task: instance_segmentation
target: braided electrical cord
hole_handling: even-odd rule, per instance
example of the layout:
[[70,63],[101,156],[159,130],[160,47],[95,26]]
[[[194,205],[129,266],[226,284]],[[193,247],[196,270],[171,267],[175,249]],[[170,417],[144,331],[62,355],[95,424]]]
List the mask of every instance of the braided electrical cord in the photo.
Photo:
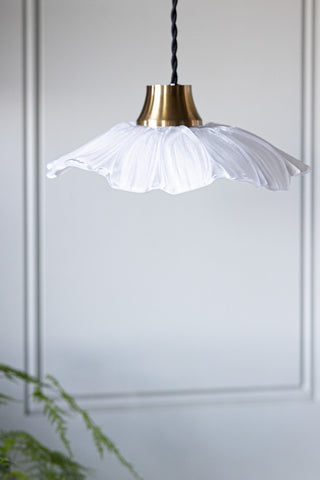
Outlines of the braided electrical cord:
[[172,69],[171,84],[175,84],[174,85],[178,83],[178,79],[177,70],[178,62],[176,52],[177,54],[177,34],[178,32],[176,24],[177,16],[177,9],[176,11],[178,0],[172,0],[171,21],[171,32],[172,36],[171,53],[172,51],[171,63]]

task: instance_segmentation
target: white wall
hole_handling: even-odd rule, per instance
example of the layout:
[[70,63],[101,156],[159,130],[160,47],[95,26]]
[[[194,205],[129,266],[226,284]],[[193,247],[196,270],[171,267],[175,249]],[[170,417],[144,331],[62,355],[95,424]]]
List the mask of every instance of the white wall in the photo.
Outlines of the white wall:
[[[143,196],[110,190],[103,178],[75,170],[55,181],[45,179],[45,164],[122,120],[135,120],[142,106],[146,84],[170,81],[170,2],[97,0],[0,0],[1,108],[1,247],[1,360],[34,373],[53,373],[86,407],[92,408],[98,421],[145,478],[244,480],[318,480],[320,471],[318,450],[320,409],[314,401],[318,396],[318,258],[317,254],[318,222],[317,169],[319,100],[318,95],[318,0],[181,1],[178,9],[179,83],[192,84],[196,105],[204,120],[237,125],[252,131],[313,166],[313,176],[294,180],[290,192],[267,192],[248,185],[222,181],[204,189],[174,197],[156,191]],[[130,478],[111,457],[100,465],[79,424],[72,423],[72,437],[79,459],[98,468],[97,478]],[[2,427],[29,428],[49,443],[58,446],[50,430],[37,415],[23,416],[22,407],[8,410],[1,420]],[[39,14],[38,35],[34,24],[37,10]]]

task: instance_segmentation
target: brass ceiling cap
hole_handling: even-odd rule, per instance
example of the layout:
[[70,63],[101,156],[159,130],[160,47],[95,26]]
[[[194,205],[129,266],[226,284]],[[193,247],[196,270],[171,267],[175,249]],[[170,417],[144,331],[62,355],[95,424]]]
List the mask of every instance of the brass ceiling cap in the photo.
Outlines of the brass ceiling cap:
[[148,85],[147,88],[145,102],[141,113],[137,120],[137,125],[153,127],[161,127],[185,125],[190,127],[202,125],[202,120],[198,113],[193,100],[192,93],[192,89],[191,85],[186,85],[172,84],[170,85]]

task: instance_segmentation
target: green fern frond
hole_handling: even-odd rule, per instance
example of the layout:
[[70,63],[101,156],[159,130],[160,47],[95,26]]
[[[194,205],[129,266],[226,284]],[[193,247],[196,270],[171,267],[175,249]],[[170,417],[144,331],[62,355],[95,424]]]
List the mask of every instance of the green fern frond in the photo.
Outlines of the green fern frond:
[[22,472],[20,471],[11,471],[11,472],[4,474],[2,477],[3,480],[12,480],[17,478],[23,480],[31,480],[30,477],[29,477]]
[[126,460],[113,442],[105,435],[97,424],[93,420],[88,413],[79,406],[73,397],[72,397],[65,391],[56,378],[51,375],[47,375],[46,378],[55,388],[58,395],[65,400],[70,410],[75,413],[80,415],[88,431],[91,433],[94,443],[101,458],[103,458],[104,450],[108,450],[110,453],[114,454],[120,463],[127,468],[136,479],[137,480],[142,480],[138,473],[135,470],[131,463]]
[[13,466],[15,470],[9,471],[6,478],[11,478],[10,475],[18,475],[21,471],[22,467],[24,477],[18,477],[33,480],[42,480],[46,479],[59,480],[84,480],[89,470],[62,453],[57,451],[53,451],[49,449],[31,435],[23,431],[10,431],[8,432],[0,432],[0,444],[2,449],[6,450],[7,458],[10,458],[10,454],[15,453],[16,459]]
[[47,418],[51,425],[53,425],[57,434],[58,434],[70,457],[73,457],[70,442],[67,437],[67,423],[64,417],[67,415],[67,412],[57,405],[54,400],[45,395],[42,390],[40,386],[35,386],[32,396],[35,401],[39,403],[43,404],[43,413]]
[[23,480],[32,480],[27,475],[20,471],[12,471],[8,473],[6,473],[3,477],[2,476],[3,480],[12,480],[17,478]]
[[[1,473],[3,474],[8,472],[10,468],[10,464],[11,464],[9,457],[6,454],[0,453],[0,475]],[[0,447],[1,449],[1,444]]]
[[[69,455],[67,456],[59,452],[52,452],[30,435],[25,432],[3,432],[0,436],[0,457],[6,458],[10,463],[10,469],[14,468],[6,478],[11,479],[15,476],[27,480],[84,480],[87,469],[74,461],[70,443],[67,437],[67,419],[69,412],[59,406],[57,401],[64,400],[70,412],[79,415],[82,419],[87,429],[91,434],[94,443],[101,458],[106,450],[115,455],[118,460],[133,476],[137,480],[142,480],[132,465],[124,457],[112,441],[102,431],[87,412],[80,407],[72,396],[65,391],[56,378],[50,375],[46,375],[47,384],[24,372],[13,368],[7,365],[0,364],[0,370],[6,378],[12,381],[21,380],[34,386],[32,395],[33,399],[43,407],[43,414],[54,427]],[[22,473],[13,465],[9,454],[15,451],[19,453],[23,460],[25,468]],[[15,399],[0,393],[0,405]],[[68,475],[65,475],[65,471],[58,473],[63,468],[68,469]]]
[[27,382],[27,383],[36,384],[38,385],[41,382],[35,377],[30,375],[23,371],[16,369],[4,364],[0,364],[0,372],[2,372],[5,378],[6,378],[14,382],[20,380]]
[[10,396],[0,393],[0,406],[2,406],[6,405],[10,402],[18,402],[20,401]]

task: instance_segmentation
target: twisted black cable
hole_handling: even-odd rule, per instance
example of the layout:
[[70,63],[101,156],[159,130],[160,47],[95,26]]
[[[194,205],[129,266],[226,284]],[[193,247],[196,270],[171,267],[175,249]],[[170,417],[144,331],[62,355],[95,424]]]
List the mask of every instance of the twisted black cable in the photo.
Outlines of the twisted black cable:
[[171,84],[177,84],[178,80],[177,71],[178,62],[176,52],[177,54],[177,34],[178,32],[176,24],[177,16],[177,9],[176,11],[178,0],[172,0],[171,21],[172,24],[171,29],[172,38],[171,51],[172,52],[171,63],[172,69]]

